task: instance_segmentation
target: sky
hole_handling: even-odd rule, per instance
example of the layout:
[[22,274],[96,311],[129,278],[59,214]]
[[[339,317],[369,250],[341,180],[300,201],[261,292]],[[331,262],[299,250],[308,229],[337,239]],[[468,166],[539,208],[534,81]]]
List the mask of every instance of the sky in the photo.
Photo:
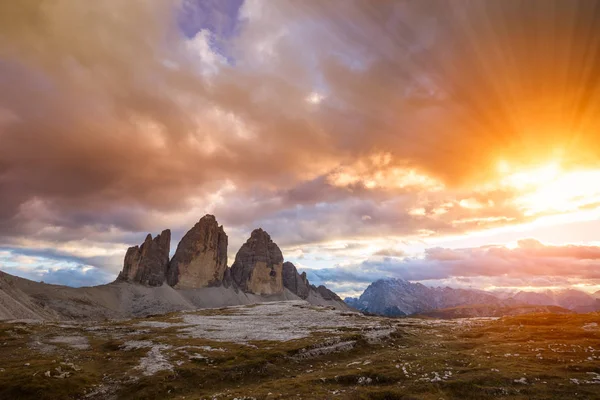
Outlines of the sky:
[[26,0],[0,3],[0,268],[5,272],[44,282],[80,286],[111,282],[119,272],[127,247],[141,243],[147,233],[173,230],[172,251],[185,232],[206,213],[214,214],[229,236],[229,262],[254,228],[263,227],[282,248],[285,259],[292,262],[316,284],[325,284],[343,296],[356,296],[377,278],[396,277],[431,285],[494,290],[540,290],[573,287],[592,292],[600,289],[600,1],[587,0],[373,1],[361,0],[203,0],[127,1]]

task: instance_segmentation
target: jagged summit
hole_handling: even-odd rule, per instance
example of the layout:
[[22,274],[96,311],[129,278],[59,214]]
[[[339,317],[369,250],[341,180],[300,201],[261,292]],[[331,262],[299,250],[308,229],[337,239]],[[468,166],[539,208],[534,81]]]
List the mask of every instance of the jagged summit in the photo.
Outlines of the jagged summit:
[[191,291],[220,287],[221,292],[212,295],[223,297],[211,300],[212,304],[223,304],[233,298],[251,296],[246,301],[251,301],[262,296],[279,297],[283,299],[303,299],[315,304],[333,304],[342,308],[347,307],[338,296],[324,286],[315,287],[309,283],[305,273],[300,274],[292,263],[285,263],[282,252],[266,231],[261,228],[254,229],[247,240],[239,250],[231,269],[227,265],[228,236],[214,215],[206,214],[181,239],[171,260],[169,258],[171,231],[167,229],[154,238],[149,234],[142,245],[129,248],[125,257],[123,269],[116,281],[124,281],[152,287],[161,286],[166,282],[171,288]]
[[255,229],[251,232],[251,237],[260,236],[264,236],[270,240],[271,238],[269,234],[261,228],[260,227]]
[[310,289],[310,284],[306,276],[306,273],[299,274],[295,266],[290,262],[285,262],[282,269],[283,283],[284,287],[285,287],[302,299],[306,299],[308,297]]
[[182,238],[171,260],[169,260],[171,232],[168,228],[154,237],[149,233],[141,245],[130,247],[126,253],[122,270],[114,284],[77,288],[45,284],[16,277],[0,272],[0,320],[18,318],[46,319],[95,320],[151,315],[177,311],[261,303],[275,301],[304,300],[311,304],[346,310],[350,309],[337,295],[323,286],[316,287],[309,283],[305,273],[299,275],[293,263],[286,263],[286,277],[283,273],[283,254],[268,233],[261,229],[255,229],[236,256],[236,261],[231,269],[227,267],[227,234],[213,215],[205,215]]
[[164,283],[169,259],[171,233],[169,229],[165,229],[153,239],[151,234],[147,235],[145,241],[139,246],[130,247],[126,253],[123,269],[117,279],[120,280],[134,282],[150,286],[159,286]]
[[343,303],[343,300],[336,294],[323,285],[317,286],[311,284],[307,278],[306,272],[298,273],[295,265],[290,262],[285,262],[283,265],[283,269],[282,273],[283,277],[283,283],[284,287],[302,299],[319,298],[328,301]]

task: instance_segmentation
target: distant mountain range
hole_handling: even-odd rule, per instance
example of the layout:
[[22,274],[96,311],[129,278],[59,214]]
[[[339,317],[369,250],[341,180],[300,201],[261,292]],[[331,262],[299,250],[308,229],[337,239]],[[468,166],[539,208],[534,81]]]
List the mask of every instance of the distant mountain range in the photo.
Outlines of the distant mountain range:
[[[352,307],[367,313],[389,316],[401,316],[417,314],[427,314],[432,315],[433,311],[456,309],[452,312],[448,311],[442,314],[450,317],[465,316],[489,316],[508,315],[526,312],[570,312],[590,312],[600,310],[600,292],[590,294],[572,289],[538,292],[497,293],[471,289],[455,289],[447,287],[428,287],[419,283],[414,283],[401,279],[381,279],[369,285],[359,298],[345,298],[345,302]],[[521,307],[525,305],[545,306],[546,308]]]
[[600,293],[589,294],[575,289],[566,289],[553,291],[549,290],[542,292],[532,292],[520,291],[507,300],[512,300],[518,303],[526,304],[547,305],[553,305],[563,307],[576,312],[582,313],[596,311],[600,310]]

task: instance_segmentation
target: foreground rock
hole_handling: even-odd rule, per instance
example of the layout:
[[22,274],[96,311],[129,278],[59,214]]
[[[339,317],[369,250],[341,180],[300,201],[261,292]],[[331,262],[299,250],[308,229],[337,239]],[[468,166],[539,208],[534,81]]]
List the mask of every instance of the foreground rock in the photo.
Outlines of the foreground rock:
[[238,287],[244,291],[249,293],[265,295],[283,293],[283,279],[282,275],[283,263],[283,256],[279,248],[271,239],[268,233],[259,228],[253,231],[250,238],[247,241],[240,249],[236,255],[235,261],[231,268],[231,272],[233,280]]
[[227,266],[227,254],[228,238],[224,231],[223,226],[219,226],[214,215],[205,215],[194,227],[187,232],[178,245],[175,253],[169,264],[167,275],[167,283],[176,288],[199,288],[222,283]]
[[219,310],[190,312],[185,313],[179,321],[174,323],[164,322],[158,324],[154,322],[145,320],[138,323],[137,328],[151,328],[178,329],[178,335],[184,339],[202,338],[220,341],[243,343],[262,340],[279,341],[286,341],[307,338],[319,331],[335,330],[340,327],[343,331],[350,328],[357,331],[363,331],[365,340],[376,341],[391,334],[390,323],[383,319],[369,318],[359,313],[332,309],[328,307],[312,306],[305,301],[298,300],[294,301],[276,301],[250,306],[237,306]]
[[169,257],[171,234],[170,230],[167,229],[153,239],[149,233],[141,246],[130,247],[126,253],[123,269],[119,275],[118,280],[134,282],[150,286],[159,286],[164,283],[167,269],[169,262]]

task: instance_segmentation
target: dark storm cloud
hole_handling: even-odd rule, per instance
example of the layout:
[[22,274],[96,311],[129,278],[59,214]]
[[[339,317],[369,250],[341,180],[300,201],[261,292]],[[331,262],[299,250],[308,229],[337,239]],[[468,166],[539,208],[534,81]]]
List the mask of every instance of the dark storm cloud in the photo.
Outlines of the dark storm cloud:
[[[25,0],[0,4],[0,246],[26,238],[58,243],[83,237],[102,243],[136,243],[133,233],[191,226],[200,215],[184,222],[180,215],[193,208],[214,212],[237,231],[250,230],[258,223],[286,244],[315,242],[334,238],[460,232],[527,220],[510,202],[514,192],[488,191],[477,200],[494,204],[477,210],[450,206],[440,218],[434,211],[466,194],[477,197],[470,185],[485,182],[498,155],[526,160],[559,144],[582,163],[597,165],[598,63],[591,50],[599,46],[599,8],[590,1],[407,1],[334,1],[222,2],[73,1]],[[379,187],[370,187],[367,181],[396,168],[430,178],[412,186],[394,186],[394,174]],[[353,174],[362,160],[360,172],[368,177],[347,184],[339,181],[340,173]],[[369,164],[372,154],[388,153],[388,162]],[[228,185],[233,188],[212,204],[211,196]],[[424,214],[408,213],[413,208],[424,208]]]

